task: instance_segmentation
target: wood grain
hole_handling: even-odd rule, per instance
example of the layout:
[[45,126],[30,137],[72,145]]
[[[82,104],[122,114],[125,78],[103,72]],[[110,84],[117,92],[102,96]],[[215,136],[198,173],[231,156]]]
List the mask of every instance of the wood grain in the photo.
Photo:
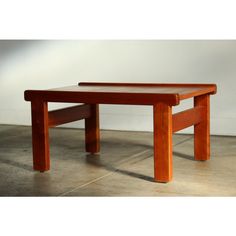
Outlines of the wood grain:
[[205,107],[201,106],[196,106],[196,107],[174,114],[172,118],[173,126],[173,133],[194,125],[195,125],[201,122],[203,118],[203,116],[205,112]]
[[87,104],[83,104],[85,105],[79,105],[71,107],[50,111],[48,115],[49,115],[48,122],[49,127],[52,127],[67,123],[83,119],[88,118],[90,115],[90,106]]
[[194,150],[195,160],[206,160],[210,159],[210,96],[208,95],[203,95],[194,98],[194,104],[195,108],[200,107],[204,107],[204,112],[202,115],[202,121],[194,126]]
[[205,94],[212,94],[216,92],[216,85],[212,84],[146,84],[114,83],[87,83],[85,82],[78,85],[46,90],[29,90],[25,91],[25,100],[30,101],[37,97],[41,97],[42,100],[50,102],[70,102],[94,104],[119,104],[142,105],[153,105],[159,102],[165,103],[171,105],[171,106],[178,105],[181,100]]
[[154,180],[158,182],[167,182],[171,181],[172,177],[172,107],[167,105],[163,103],[159,103],[154,105],[153,109],[154,131]]
[[49,144],[48,123],[48,110],[47,103],[38,100],[34,100],[31,104],[32,120],[32,134],[33,156],[33,166],[34,170],[45,171],[50,169],[49,148]]
[[167,94],[145,93],[138,93],[126,92],[112,92],[106,91],[108,92],[84,91],[77,91],[73,89],[70,91],[68,87],[69,91],[65,90],[58,91],[58,90],[26,90],[25,93],[25,99],[28,101],[34,100],[36,96],[41,100],[52,102],[60,102],[77,103],[96,104],[94,103],[101,104],[113,104],[136,105],[152,105],[158,102],[163,102],[167,103],[171,105],[175,105],[179,104],[180,100],[178,94]]

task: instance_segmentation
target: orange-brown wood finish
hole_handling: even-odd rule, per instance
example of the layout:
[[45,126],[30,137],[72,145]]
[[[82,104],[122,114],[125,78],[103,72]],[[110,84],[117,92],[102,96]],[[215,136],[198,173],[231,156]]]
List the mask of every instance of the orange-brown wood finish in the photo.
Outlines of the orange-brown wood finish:
[[80,105],[66,108],[54,110],[49,112],[49,127],[52,127],[67,123],[90,117],[90,106],[87,104],[83,104],[85,105]]
[[196,107],[174,114],[172,118],[173,122],[173,133],[179,131],[183,129],[199,123],[202,121],[205,111],[205,107],[201,106],[196,106]]
[[162,103],[159,103],[154,105],[153,109],[154,131],[154,177],[155,181],[160,182],[169,182],[172,178],[172,107],[166,104]]
[[[99,117],[99,104],[149,105],[153,106],[154,140],[154,180],[158,182],[169,182],[172,178],[172,133],[194,125],[194,152],[196,160],[208,160],[210,157],[210,95],[215,94],[217,89],[215,84],[174,84],[128,83],[105,83],[83,82],[78,85],[52,89],[48,90],[29,90],[25,91],[25,100],[31,101],[32,113],[32,125],[33,155],[34,169],[42,171],[49,170],[50,166],[48,128],[76,120],[85,119],[85,148],[87,152],[94,153],[99,152],[100,148]],[[183,99],[194,98],[194,107],[190,109],[172,115],[172,106],[177,106]],[[84,103],[83,105],[60,109],[48,112],[47,103],[49,102]]]
[[130,83],[113,83],[112,85],[109,83],[100,83],[80,83],[79,86],[71,86],[46,90],[25,90],[25,100],[30,101],[36,97],[43,100],[53,102],[69,102],[73,103],[102,104],[119,104],[142,105],[152,105],[161,102],[174,106],[179,104],[181,100],[205,94],[214,94],[216,91],[216,86],[211,84],[198,85],[194,84],[147,84],[135,84],[132,87]]
[[208,94],[206,95],[199,96],[194,98],[194,106],[195,108],[199,107],[203,107],[204,108],[204,112],[202,115],[202,121],[194,126],[194,154],[195,160],[206,160],[210,159],[210,97]]
[[100,140],[99,121],[99,105],[97,104],[91,104],[90,107],[90,112],[91,116],[90,117],[85,119],[85,143],[86,151],[92,153],[96,153],[100,151]]
[[49,144],[48,123],[48,109],[47,102],[37,101],[39,100],[35,100],[31,102],[32,120],[32,134],[33,156],[33,166],[34,170],[42,171],[42,172],[50,169],[49,148]]

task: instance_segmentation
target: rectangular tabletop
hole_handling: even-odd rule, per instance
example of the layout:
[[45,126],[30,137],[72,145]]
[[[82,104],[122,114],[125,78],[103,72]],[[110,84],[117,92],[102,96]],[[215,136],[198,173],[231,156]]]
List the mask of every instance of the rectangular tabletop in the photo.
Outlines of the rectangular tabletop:
[[94,83],[84,82],[73,86],[64,87],[46,90],[29,90],[25,91],[25,99],[29,101],[41,99],[41,100],[51,102],[74,102],[83,103],[116,104],[150,105],[162,102],[172,105],[177,105],[181,100],[205,94],[212,94],[216,93],[216,84],[162,84],[140,83]]

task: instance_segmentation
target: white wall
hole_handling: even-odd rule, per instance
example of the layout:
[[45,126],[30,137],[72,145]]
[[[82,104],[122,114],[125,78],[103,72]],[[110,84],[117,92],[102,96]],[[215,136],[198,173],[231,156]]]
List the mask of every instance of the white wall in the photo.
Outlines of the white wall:
[[[124,41],[0,41],[0,124],[17,124],[30,125],[30,103],[24,101],[24,89],[45,89],[76,84],[81,81],[145,82],[208,83],[215,83],[219,86],[217,95],[211,97],[211,134],[236,135],[236,109],[235,105],[236,97],[235,93],[236,87],[236,41],[185,41],[136,40]],[[101,105],[101,128],[106,129],[137,130],[152,131],[152,108],[143,106],[114,106]],[[184,101],[182,106],[176,107],[175,112],[192,105],[191,101]],[[83,120],[65,125],[71,127],[83,127]],[[50,104],[50,109],[62,106],[58,104]],[[184,132],[193,132],[190,128]]]

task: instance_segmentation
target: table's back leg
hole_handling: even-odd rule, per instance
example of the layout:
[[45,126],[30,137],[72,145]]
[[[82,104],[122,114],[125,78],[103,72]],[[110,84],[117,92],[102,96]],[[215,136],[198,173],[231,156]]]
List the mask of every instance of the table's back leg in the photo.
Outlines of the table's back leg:
[[33,166],[34,170],[45,171],[50,169],[49,145],[48,123],[48,111],[47,102],[46,102],[35,100],[31,102],[32,124],[32,133],[33,155]]
[[202,121],[194,126],[194,152],[195,160],[206,160],[210,159],[210,95],[207,94],[205,95],[198,96],[194,98],[194,106],[201,106],[205,108],[204,111],[203,118],[202,116]]
[[153,115],[155,116],[153,117],[154,123],[154,177],[155,181],[160,182],[169,182],[172,178],[172,107],[168,105],[163,103],[159,103],[154,105]]
[[85,142],[86,152],[95,153],[99,152],[100,150],[100,140],[99,121],[99,105],[97,104],[90,104],[91,113],[90,117],[85,119]]

